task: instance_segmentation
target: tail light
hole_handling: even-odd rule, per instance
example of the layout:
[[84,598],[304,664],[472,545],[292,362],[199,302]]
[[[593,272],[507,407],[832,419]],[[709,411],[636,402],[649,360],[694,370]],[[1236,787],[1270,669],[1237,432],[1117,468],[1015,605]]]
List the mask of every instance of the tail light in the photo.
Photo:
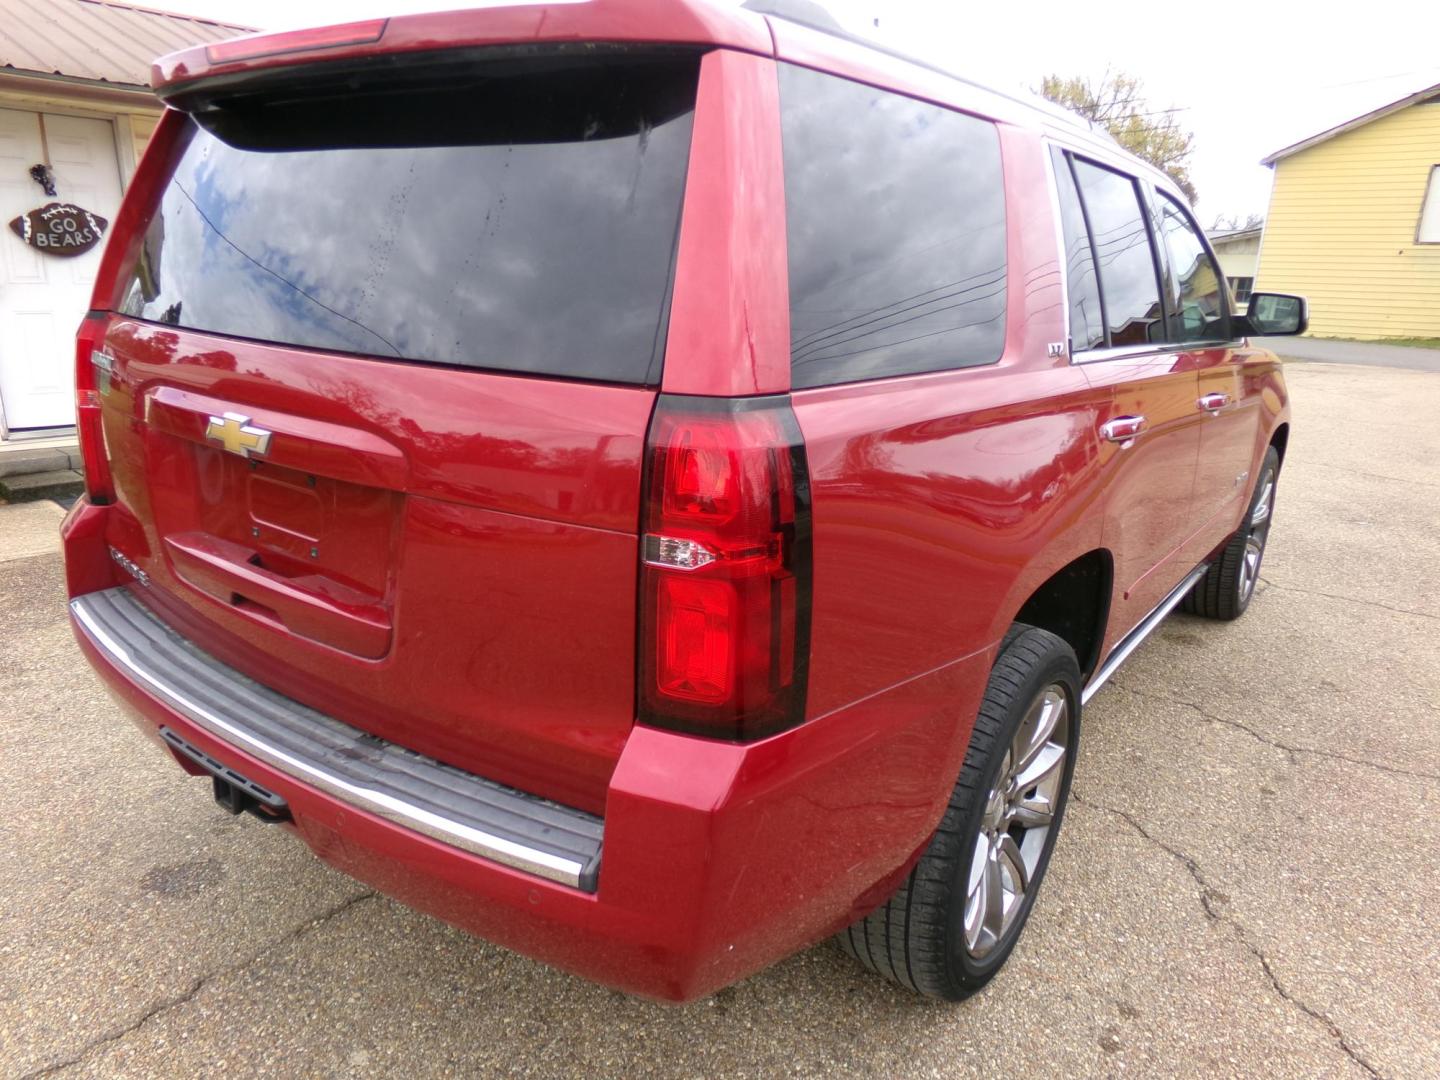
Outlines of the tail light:
[[640,721],[650,725],[726,739],[750,740],[796,725],[803,719],[808,671],[811,576],[811,530],[808,468],[802,437],[786,397],[728,399],[661,396],[647,441],[642,552],[639,691]]
[[114,493],[103,429],[100,395],[100,381],[110,376],[108,355],[102,349],[109,316],[102,312],[90,312],[82,321],[76,337],[76,365],[75,372],[77,437],[84,465],[86,493],[93,504],[105,504],[113,501]]

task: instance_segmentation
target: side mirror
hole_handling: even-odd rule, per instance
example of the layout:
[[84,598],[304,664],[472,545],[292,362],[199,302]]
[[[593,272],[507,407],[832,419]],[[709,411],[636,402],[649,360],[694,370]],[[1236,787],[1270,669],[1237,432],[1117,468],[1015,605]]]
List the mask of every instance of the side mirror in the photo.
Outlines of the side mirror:
[[1248,312],[1245,317],[1250,333],[1259,336],[1291,336],[1304,333],[1308,326],[1308,302],[1304,297],[1286,294],[1255,292],[1250,295]]

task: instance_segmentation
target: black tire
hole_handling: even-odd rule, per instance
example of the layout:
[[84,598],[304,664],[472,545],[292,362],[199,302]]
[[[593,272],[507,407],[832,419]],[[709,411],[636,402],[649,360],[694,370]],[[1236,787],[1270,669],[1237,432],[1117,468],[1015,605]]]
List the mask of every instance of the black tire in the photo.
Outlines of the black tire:
[[[1063,640],[1044,630],[1017,624],[1004,640],[982,701],[961,771],[941,823],[920,860],[890,901],[837,936],[843,948],[868,968],[922,995],[954,1001],[968,997],[986,984],[1004,964],[1028,918],[1051,855],[1068,796],[1078,745],[1080,710],[1080,673],[1073,651]],[[1057,778],[1045,781],[1053,790],[1048,802],[1053,814],[1046,832],[1031,845],[1037,856],[1010,920],[979,959],[967,943],[967,888],[983,834],[1014,837],[1014,830],[1027,831],[1016,823],[1005,833],[997,833],[993,798],[1022,722],[1032,731],[1041,727],[1032,709],[1057,692],[1065,699],[1066,742]]]
[[[1267,450],[1242,523],[1182,603],[1182,611],[1218,620],[1234,620],[1244,613],[1253,597],[1273,517],[1280,461],[1277,450],[1272,446]],[[1262,521],[1254,520],[1263,495],[1267,501]],[[1247,568],[1247,556],[1254,550],[1253,566]]]

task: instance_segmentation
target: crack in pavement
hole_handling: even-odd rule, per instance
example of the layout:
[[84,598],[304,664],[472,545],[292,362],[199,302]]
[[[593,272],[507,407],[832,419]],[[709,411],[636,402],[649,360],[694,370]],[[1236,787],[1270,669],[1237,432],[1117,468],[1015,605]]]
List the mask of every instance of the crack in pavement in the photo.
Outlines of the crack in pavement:
[[1070,799],[1082,806],[1109,814],[1127,823],[1136,833],[1183,865],[1197,886],[1199,903],[1207,918],[1214,923],[1224,923],[1232,930],[1236,939],[1258,962],[1269,983],[1278,996],[1323,1026],[1342,1052],[1371,1076],[1381,1080],[1382,1074],[1351,1044],[1337,1024],[1328,1015],[1294,995],[1281,981],[1264,951],[1252,941],[1249,932],[1234,916],[1217,909],[1216,902],[1223,894],[1209,883],[1193,858],[1151,833],[1133,814],[1090,800],[1072,789]]
[[1413,478],[1406,478],[1368,472],[1354,469],[1349,467],[1321,462],[1310,461],[1306,463],[1309,468],[1319,467],[1335,471],[1340,471],[1363,477],[1399,483],[1409,486],[1419,485],[1433,487],[1440,487],[1440,483]]
[[1332,751],[1283,743],[1239,721],[1211,713],[1196,703],[1146,692],[1113,680],[1110,684],[1117,689],[1143,699],[1182,706],[1196,712],[1202,719],[1242,731],[1261,743],[1285,753],[1292,764],[1297,763],[1297,755],[1309,755],[1327,758],[1410,778],[1440,783],[1440,774],[1429,773],[1380,762],[1362,759]]
[[136,1019],[117,1030],[113,1030],[86,1042],[72,1057],[34,1069],[20,1076],[18,1080],[35,1080],[79,1064],[100,1048],[123,1040],[143,1027],[153,1019],[194,999],[202,989],[216,980],[246,969],[273,951],[296,941],[306,934],[342,914],[359,903],[380,896],[375,891],[368,891],[350,898],[261,947],[244,960],[198,977],[182,992],[155,1003]]
[[1262,576],[1258,580],[1269,588],[1311,596],[1315,596],[1352,603],[1363,606],[1374,607],[1393,612],[1432,620],[1440,621],[1440,615],[1408,608],[1404,608],[1362,598],[1299,588],[1276,583]]
[[37,552],[17,555],[7,554],[0,555],[0,567],[5,571],[20,574],[20,570],[15,564],[45,561],[45,560],[58,561],[60,554],[58,547],[54,551]]

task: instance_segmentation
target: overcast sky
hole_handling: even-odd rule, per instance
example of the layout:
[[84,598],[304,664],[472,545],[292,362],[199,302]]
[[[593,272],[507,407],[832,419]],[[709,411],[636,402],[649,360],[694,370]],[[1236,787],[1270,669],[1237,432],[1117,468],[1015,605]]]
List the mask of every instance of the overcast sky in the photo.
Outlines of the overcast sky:
[[[1264,213],[1271,172],[1257,163],[1266,154],[1362,113],[1440,81],[1440,4],[1432,0],[1369,0],[1361,5],[1280,0],[1195,6],[1156,3],[1152,0],[1010,0],[1004,3],[967,3],[962,0],[830,0],[828,6],[854,27],[865,27],[890,43],[1006,89],[1035,87],[1046,73],[1102,76],[1108,69],[1130,73],[1143,80],[1153,109],[1169,109],[1197,137],[1191,175],[1199,194],[1199,216],[1207,227],[1217,214]],[[157,7],[273,29],[346,21],[384,14],[453,8],[464,4],[419,0],[154,0]]]

